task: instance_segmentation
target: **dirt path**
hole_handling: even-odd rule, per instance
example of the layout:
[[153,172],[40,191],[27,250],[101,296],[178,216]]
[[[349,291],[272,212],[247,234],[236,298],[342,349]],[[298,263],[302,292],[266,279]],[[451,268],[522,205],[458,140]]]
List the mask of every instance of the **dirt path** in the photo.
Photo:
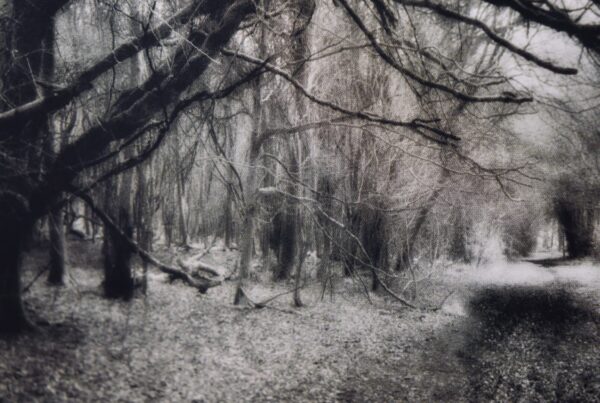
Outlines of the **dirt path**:
[[[454,273],[454,286],[461,291],[444,305],[444,310],[454,315],[456,319],[436,329],[425,344],[413,343],[412,349],[419,349],[421,353],[405,355],[402,361],[387,360],[381,365],[371,362],[355,370],[357,378],[351,379],[348,384],[361,386],[348,401],[376,400],[385,401],[600,401],[600,268],[589,265],[544,267],[530,263],[496,265],[467,273]],[[359,384],[357,375],[367,373],[367,380]]]

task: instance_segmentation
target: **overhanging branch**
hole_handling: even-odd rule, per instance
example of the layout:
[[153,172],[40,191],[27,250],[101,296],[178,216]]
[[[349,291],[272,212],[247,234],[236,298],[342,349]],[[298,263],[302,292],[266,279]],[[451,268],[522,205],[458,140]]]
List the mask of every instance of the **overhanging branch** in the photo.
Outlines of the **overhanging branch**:
[[345,9],[350,17],[371,43],[376,52],[386,63],[405,76],[426,87],[438,90],[451,95],[457,99],[465,102],[476,103],[508,103],[519,104],[533,101],[532,97],[521,97],[504,95],[494,96],[474,96],[457,90],[440,83],[428,80],[418,75],[414,72],[400,64],[382,48],[373,34],[366,26],[362,20],[354,10],[350,6],[346,0],[337,0]]
[[476,27],[485,33],[491,40],[515,54],[520,56],[526,60],[555,73],[569,75],[577,74],[578,70],[574,68],[559,66],[549,61],[544,60],[533,54],[525,50],[520,48],[498,35],[488,26],[480,20],[466,16],[451,10],[440,4],[434,3],[427,0],[394,0],[398,3],[407,6],[428,9],[443,17],[454,20]]
[[[504,7],[512,9],[521,15],[526,21],[530,21],[550,28],[558,32],[562,32],[578,39],[580,43],[590,50],[600,54],[600,25],[596,18],[595,23],[581,23],[571,18],[570,11],[565,7],[569,2],[563,3],[564,7],[558,8],[554,6],[548,1],[514,0],[482,0],[497,7]],[[600,2],[597,0],[592,0],[596,7],[600,7]]]
[[[0,126],[7,126],[19,121],[31,120],[36,115],[52,113],[62,108],[84,92],[92,88],[93,81],[120,63],[132,57],[142,50],[158,45],[161,40],[168,38],[176,28],[187,23],[195,16],[201,13],[203,1],[196,0],[157,27],[145,32],[140,36],[121,45],[94,63],[78,75],[69,85],[62,87],[54,87],[50,95],[39,98],[4,112],[0,113]],[[0,132],[0,138],[4,137]]]
[[[425,120],[419,119],[414,119],[410,121],[403,121],[391,119],[369,113],[347,109],[332,102],[320,98],[310,92],[299,82],[288,73],[274,65],[263,60],[235,51],[228,49],[222,49],[221,53],[225,55],[240,59],[252,64],[264,66],[264,69],[283,78],[304,95],[308,99],[314,103],[350,117],[390,126],[403,127],[411,129],[428,140],[443,144],[452,144],[451,141],[460,141],[459,137],[446,131],[427,124]],[[423,133],[423,129],[436,135],[435,137]]]

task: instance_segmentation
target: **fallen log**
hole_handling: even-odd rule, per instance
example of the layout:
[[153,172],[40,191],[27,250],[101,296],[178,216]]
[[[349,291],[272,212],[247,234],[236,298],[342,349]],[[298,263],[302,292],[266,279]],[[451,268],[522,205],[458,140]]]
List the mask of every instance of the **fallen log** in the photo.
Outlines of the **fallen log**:
[[205,263],[199,260],[196,260],[195,258],[185,261],[182,258],[177,259],[177,263],[180,267],[188,272],[193,272],[202,271],[212,276],[217,277],[223,277],[226,273],[225,269]]
[[72,192],[78,197],[87,204],[98,217],[120,237],[122,241],[128,244],[131,248],[137,252],[141,259],[147,263],[156,267],[162,272],[168,274],[171,281],[181,280],[186,284],[197,289],[202,294],[206,293],[208,289],[222,284],[222,280],[216,280],[205,278],[195,279],[184,271],[161,262],[139,246],[136,242],[127,236],[112,220],[109,216],[96,206],[94,202],[90,196],[84,193],[76,192]]

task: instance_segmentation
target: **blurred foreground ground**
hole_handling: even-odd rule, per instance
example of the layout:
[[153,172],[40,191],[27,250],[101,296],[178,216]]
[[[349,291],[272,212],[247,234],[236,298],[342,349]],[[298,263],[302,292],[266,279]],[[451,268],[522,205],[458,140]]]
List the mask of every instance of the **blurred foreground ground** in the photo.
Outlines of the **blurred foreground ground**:
[[[357,401],[600,401],[600,266],[594,263],[557,261],[547,267],[532,263],[500,263],[479,268],[451,266],[420,287],[422,305],[432,306],[453,291],[440,310],[410,310],[382,295],[372,295],[372,304],[364,297],[360,285],[341,279],[336,283],[332,300],[329,291],[321,301],[321,288],[316,284],[301,291],[306,308],[291,308],[291,295],[284,295],[271,304],[276,309],[256,309],[232,307],[234,284],[227,283],[202,296],[183,284],[168,284],[162,274],[151,274],[148,295],[127,303],[103,300],[100,290],[101,273],[98,246],[81,242],[72,244],[70,283],[65,289],[50,288],[40,279],[26,295],[30,309],[48,322],[39,332],[14,339],[0,339],[0,401],[188,401]],[[261,300],[290,288],[290,284],[261,285],[257,281],[248,289],[252,299]],[[33,277],[43,261],[43,254],[35,253],[28,259],[25,285]],[[234,255],[215,249],[207,259],[217,263],[232,262]]]

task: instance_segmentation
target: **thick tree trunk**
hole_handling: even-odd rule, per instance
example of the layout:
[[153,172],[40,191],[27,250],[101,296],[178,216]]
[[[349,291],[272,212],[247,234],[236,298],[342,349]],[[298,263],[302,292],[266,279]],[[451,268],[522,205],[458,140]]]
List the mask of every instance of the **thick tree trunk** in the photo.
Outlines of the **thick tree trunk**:
[[[137,237],[137,241],[141,248],[149,252],[152,252],[153,228],[152,224],[153,218],[152,191],[150,188],[152,181],[152,163],[150,159],[146,165],[139,165],[136,167],[137,181],[137,188],[135,210]],[[142,268],[143,272],[142,285],[142,292],[145,294],[148,288],[147,273],[148,269],[148,265],[147,261],[142,259]],[[146,180],[148,176],[151,180]]]
[[561,200],[556,202],[555,211],[559,222],[562,228],[566,242],[566,250],[570,258],[579,258],[589,256],[593,253],[594,247],[594,231],[593,214],[592,210],[587,208],[578,206],[573,202],[569,200]]
[[[131,267],[131,258],[133,254],[131,247],[122,241],[118,233],[111,229],[105,226],[104,257],[104,270],[105,276],[103,285],[106,298],[121,298],[125,300],[129,300],[133,297],[134,287],[134,282]],[[121,230],[129,239],[133,238],[133,229],[129,219],[129,215],[124,209],[120,209],[118,222]]]
[[3,227],[0,233],[0,258],[2,261],[2,268],[0,271],[0,332],[19,332],[27,329],[31,327],[25,314],[22,302],[20,274],[23,248],[22,238],[20,241],[12,231],[8,231],[3,222]]
[[[277,280],[287,279],[293,271],[294,262],[299,261],[297,271],[301,270],[303,257],[299,258],[299,248],[303,248],[306,242],[303,236],[302,225],[299,221],[299,208],[296,202],[287,205],[282,215],[282,220],[280,228],[279,257],[279,263],[276,275]],[[316,5],[314,0],[293,0],[290,5],[297,13],[293,22],[293,39],[290,43],[290,61],[293,67],[292,76],[303,85],[307,85],[307,67],[305,60],[310,56],[309,37],[307,27],[315,10]],[[287,142],[287,150],[289,165],[289,172],[297,181],[302,181],[301,163],[304,145],[302,138],[295,133]],[[304,97],[297,91],[290,112],[292,120],[300,123],[306,118],[306,106]],[[301,187],[296,183],[291,182],[288,186],[287,192],[295,196],[301,195]],[[296,302],[296,294],[294,300],[298,307],[302,302]]]
[[[260,228],[261,250],[261,255],[264,269],[268,272],[274,273],[273,262],[272,263],[273,254],[278,248],[278,243],[279,234],[275,233],[276,229],[275,225],[274,214],[277,209],[273,202],[268,202],[264,204],[267,214]],[[265,169],[262,182],[261,187],[276,187],[275,176],[277,169],[274,161],[266,155],[276,155],[277,151],[272,139],[266,139],[263,145],[263,152],[262,165]]]
[[20,198],[8,193],[0,194],[0,332],[7,333],[15,333],[32,328],[25,313],[22,300],[20,273],[24,247],[33,227],[33,220],[29,219],[26,204]]
[[167,184],[166,191],[166,196],[164,193],[161,205],[161,211],[163,231],[164,235],[166,247],[170,248],[173,242],[175,221],[176,217],[175,218],[174,194],[173,183]]
[[363,207],[361,213],[362,220],[361,237],[361,242],[367,255],[363,256],[365,252],[359,253],[359,256],[371,265],[372,279],[372,290],[377,291],[380,285],[380,275],[376,270],[387,270],[387,248],[388,238],[386,234],[385,222],[385,218],[383,214],[379,209],[383,209],[384,205],[381,202],[373,201],[374,207]]
[[[134,290],[134,284],[131,267],[131,260],[133,253],[131,247],[122,241],[118,233],[109,227],[105,225],[104,230],[103,255],[104,259],[104,280],[103,284],[105,296],[109,298],[121,298],[127,300],[132,298]],[[119,187],[118,178],[113,178],[106,183],[105,194],[105,209],[117,224],[122,232],[129,238],[133,238],[133,227],[130,214],[131,206],[130,196],[131,188],[131,173],[127,172],[122,178],[122,182]],[[115,206],[115,196],[117,197]]]
[[[278,270],[276,274],[276,280],[284,280],[290,277],[293,271],[293,267],[299,251],[299,246],[305,242],[302,235],[301,224],[299,220],[299,208],[297,202],[288,202],[281,216],[279,247],[279,261]],[[300,167],[300,163],[302,151],[302,143],[300,138],[296,134],[293,141],[290,140],[287,145],[287,149],[289,164],[288,168],[291,175],[298,180],[302,181],[302,173]],[[286,191],[293,196],[299,196],[301,192],[300,186],[295,183],[290,183]]]
[[279,238],[278,263],[275,275],[275,280],[285,280],[289,278],[293,268],[296,252],[297,235],[296,214],[296,208],[292,203],[286,207],[284,212],[280,213],[280,223],[277,229],[279,230]]
[[[241,238],[239,268],[239,275],[236,293],[234,297],[234,304],[239,304],[245,300],[239,297],[243,295],[243,288],[247,277],[249,273],[254,250],[254,233],[258,204],[257,195],[257,177],[256,166],[262,144],[263,114],[261,95],[261,80],[258,76],[253,83],[253,102],[252,109],[253,117],[252,122],[253,126],[251,135],[248,162],[249,167],[245,193],[245,202],[241,232]],[[266,53],[264,28],[261,28],[259,43],[259,56],[261,57]]]

